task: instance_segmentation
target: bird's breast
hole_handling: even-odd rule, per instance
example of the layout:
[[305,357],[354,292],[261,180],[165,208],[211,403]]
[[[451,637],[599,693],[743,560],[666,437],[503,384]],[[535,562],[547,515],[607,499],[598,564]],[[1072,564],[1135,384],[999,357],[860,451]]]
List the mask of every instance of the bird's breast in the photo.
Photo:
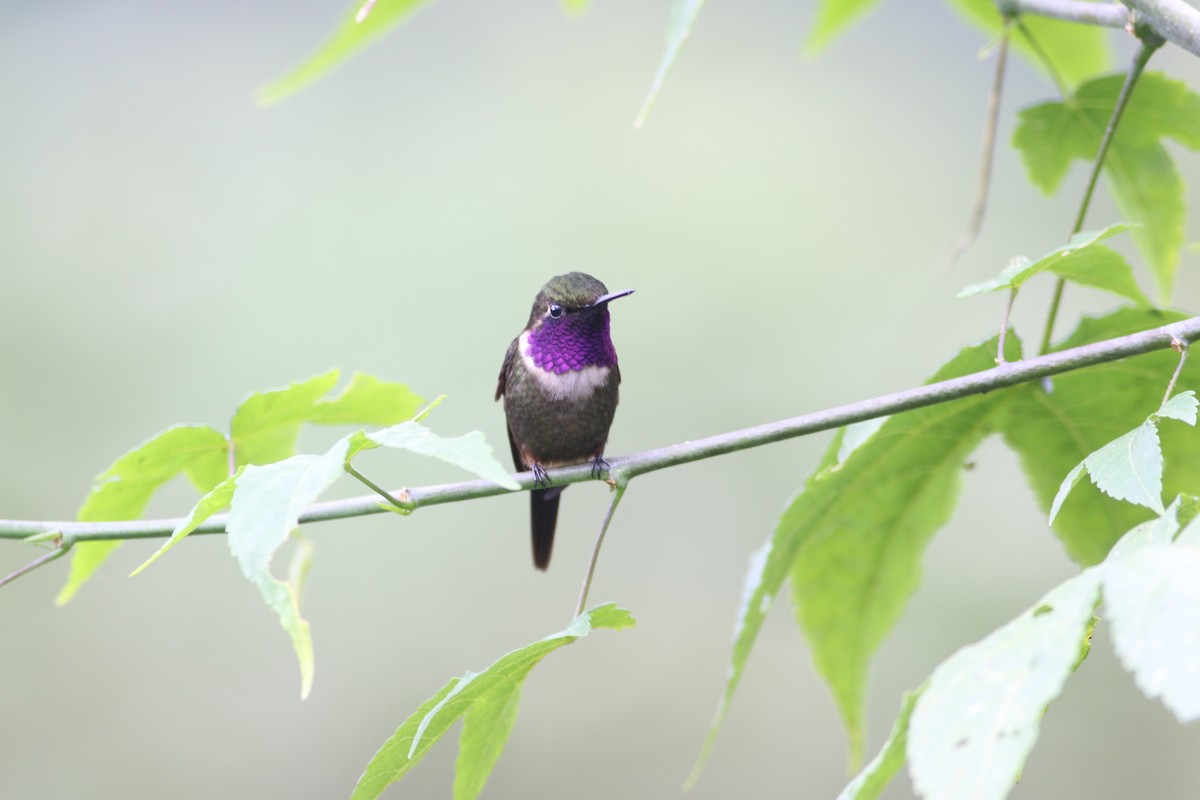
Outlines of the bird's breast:
[[529,353],[529,333],[525,332],[521,335],[518,347],[519,354],[528,374],[532,376],[543,394],[553,400],[582,401],[591,397],[597,389],[607,385],[612,371],[609,366],[589,365],[582,368],[559,373],[548,371],[539,366]]

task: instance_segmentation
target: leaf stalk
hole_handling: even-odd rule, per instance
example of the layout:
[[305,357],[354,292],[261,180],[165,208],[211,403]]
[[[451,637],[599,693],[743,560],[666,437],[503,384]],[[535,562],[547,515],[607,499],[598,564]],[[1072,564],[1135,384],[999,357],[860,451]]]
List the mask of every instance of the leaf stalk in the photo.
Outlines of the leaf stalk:
[[1172,346],[1180,355],[1176,368],[1171,377],[1165,391],[1162,404],[1166,404],[1171,397],[1188,355],[1189,349],[1187,342],[1180,340],[1172,341]]
[[616,509],[626,490],[628,483],[622,480],[618,482],[614,488],[614,493],[608,509],[595,542],[584,581],[582,585],[578,601],[572,619],[576,618],[583,613],[601,548],[606,534]]
[[74,539],[60,536],[57,546],[52,550],[21,568],[7,575],[0,579],[0,588],[29,573],[60,558],[70,550],[74,543]]
[[354,468],[348,460],[344,464],[345,471],[358,480],[388,502],[390,504],[406,514],[411,512],[412,508],[399,500],[395,496],[376,484]]

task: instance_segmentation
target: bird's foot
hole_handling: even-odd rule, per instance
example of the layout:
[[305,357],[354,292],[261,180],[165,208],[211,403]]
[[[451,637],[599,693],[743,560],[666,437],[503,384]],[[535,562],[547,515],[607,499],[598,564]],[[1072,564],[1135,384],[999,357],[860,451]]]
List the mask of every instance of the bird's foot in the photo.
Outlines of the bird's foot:
[[543,468],[540,464],[534,463],[531,468],[533,474],[535,487],[543,488],[549,485],[548,475],[544,467]]
[[604,474],[610,471],[610,464],[600,455],[595,455],[592,461],[591,477],[597,479],[601,478]]

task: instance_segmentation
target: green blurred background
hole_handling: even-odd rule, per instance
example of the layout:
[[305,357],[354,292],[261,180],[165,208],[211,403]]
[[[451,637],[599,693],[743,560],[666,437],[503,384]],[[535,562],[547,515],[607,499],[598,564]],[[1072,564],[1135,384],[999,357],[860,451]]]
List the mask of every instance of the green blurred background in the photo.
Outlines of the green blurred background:
[[[812,4],[764,0],[709,4],[644,131],[630,125],[659,60],[668,4],[599,1],[586,16],[569,18],[553,1],[439,2],[329,78],[275,108],[256,108],[252,92],[308,54],[345,10],[340,2],[111,2],[0,4],[0,293],[1,298],[0,517],[70,518],[98,472],[129,447],[176,421],[224,425],[241,396],[338,366],[404,381],[427,396],[450,395],[429,422],[445,435],[481,428],[507,462],[502,411],[491,401],[500,360],[542,282],[557,272],[579,269],[638,294],[613,309],[624,382],[610,454],[650,448],[906,388],[999,325],[1000,299],[952,300],[960,286],[995,274],[1014,254],[1038,255],[1064,240],[1084,177],[1078,164],[1057,201],[1032,190],[1009,142],[1015,108],[1053,95],[1053,85],[1020,60],[1012,64],[990,211],[981,241],[947,274],[940,259],[966,219],[992,62],[977,58],[985,40],[938,4],[889,3],[815,61],[799,55]],[[52,606],[66,564],[50,566],[0,591],[0,793],[7,798],[345,797],[376,746],[444,681],[567,623],[607,492],[594,484],[567,493],[552,570],[532,571],[523,495],[309,527],[318,549],[304,604],[316,644],[316,690],[304,703],[290,643],[217,537],[194,537],[135,580],[124,577],[155,545],[127,544],[67,608]],[[633,631],[602,632],[549,658],[528,682],[516,730],[484,794],[496,798],[678,797],[722,689],[745,566],[828,439],[821,435],[642,477],[626,496],[600,565],[592,599],[620,601],[640,619]],[[867,751],[885,737],[901,695],[957,647],[981,637],[1074,571],[1022,483],[1014,456],[992,440],[975,457],[958,511],[927,552],[923,585],[874,661]],[[1197,797],[1200,735],[1139,694],[1113,657],[1102,625],[1091,657],[1047,715],[1038,745],[1012,797]],[[832,797],[846,781],[844,732],[784,601],[770,617],[695,798]],[[377,451],[360,465],[388,487],[458,479],[450,468]],[[456,743],[446,740],[396,789],[395,797],[448,797]],[[1027,340],[1039,336],[1050,280],[1023,292],[1015,320]],[[1152,65],[1200,86],[1198,62],[1168,45]],[[1185,256],[1175,303],[1200,307],[1196,254]],[[172,483],[150,513],[175,516],[191,506],[188,487]],[[1071,288],[1062,325],[1110,300]],[[0,547],[0,573],[17,568],[36,552],[12,542]],[[1200,181],[1200,158],[1175,150],[1189,184]],[[1089,218],[1094,227],[1117,219],[1103,197]],[[322,449],[339,431],[314,431],[301,444]],[[1113,32],[1118,63],[1133,49]],[[888,796],[910,796],[903,776]]]

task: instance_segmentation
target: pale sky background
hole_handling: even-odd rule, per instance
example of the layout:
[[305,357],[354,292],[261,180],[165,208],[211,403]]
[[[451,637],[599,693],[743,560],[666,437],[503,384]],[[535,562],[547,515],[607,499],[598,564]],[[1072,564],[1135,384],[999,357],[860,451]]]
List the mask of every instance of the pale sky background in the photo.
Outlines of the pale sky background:
[[[428,424],[448,436],[479,428],[507,462],[502,411],[492,400],[500,360],[546,278],[576,268],[638,293],[612,310],[625,384],[609,451],[620,455],[908,388],[1000,324],[1000,298],[953,299],[962,286],[994,275],[1013,255],[1045,253],[1066,238],[1085,173],[1077,164],[1057,201],[1031,188],[1010,142],[1016,108],[1054,95],[1053,85],[1019,59],[1012,64],[989,216],[980,243],[948,274],[940,258],[967,218],[991,62],[978,59],[986,40],[939,4],[888,3],[816,60],[800,56],[813,4],[763,0],[708,4],[644,131],[630,125],[656,68],[669,4],[598,1],[587,15],[568,18],[553,1],[439,2],[318,85],[272,109],[255,107],[254,90],[308,54],[345,10],[339,2],[174,3],[113,0],[0,6],[0,298],[0,450],[0,518],[70,518],[100,470],[128,448],[177,421],[223,425],[243,395],[338,367],[406,382],[426,396],[449,395]],[[191,539],[134,580],[125,577],[156,545],[127,544],[66,609],[51,605],[67,571],[61,562],[0,590],[0,781],[11,798],[345,797],[383,739],[447,680],[566,625],[608,494],[592,484],[566,493],[551,572],[532,571],[523,495],[310,527],[317,554],[304,603],[316,646],[316,688],[304,703],[288,640],[216,536]],[[624,604],[640,620],[635,630],[599,633],[549,657],[529,679],[514,734],[487,787],[485,798],[678,798],[722,690],[745,565],[828,441],[817,436],[646,476],[632,485],[610,534],[591,596]],[[958,511],[924,557],[924,583],[873,662],[867,752],[886,737],[903,690],[918,686],[941,659],[1005,622],[1073,571],[1002,443],[990,440],[974,457]],[[1200,734],[1141,696],[1115,661],[1102,624],[1090,658],[1049,712],[1014,798],[1191,798],[1200,777]],[[706,773],[689,798],[832,798],[846,781],[844,731],[783,598],[769,617]],[[388,797],[448,797],[457,735],[448,736]],[[360,465],[388,487],[457,480],[457,471],[418,459],[373,452]],[[1026,340],[1039,336],[1051,280],[1024,292],[1014,318]],[[1151,65],[1200,87],[1198,61],[1167,46]],[[1184,259],[1175,303],[1200,308],[1196,254]],[[1061,319],[1111,307],[1108,297],[1070,289]],[[180,482],[152,504],[152,515],[184,514],[194,498]],[[32,558],[31,549],[0,542],[0,574]],[[1200,156],[1171,147],[1192,187],[1200,180]],[[1095,228],[1118,218],[1104,197],[1089,216]],[[301,443],[321,451],[340,431],[313,431]],[[1125,35],[1112,33],[1120,59],[1132,51]],[[887,797],[911,796],[902,775]]]

